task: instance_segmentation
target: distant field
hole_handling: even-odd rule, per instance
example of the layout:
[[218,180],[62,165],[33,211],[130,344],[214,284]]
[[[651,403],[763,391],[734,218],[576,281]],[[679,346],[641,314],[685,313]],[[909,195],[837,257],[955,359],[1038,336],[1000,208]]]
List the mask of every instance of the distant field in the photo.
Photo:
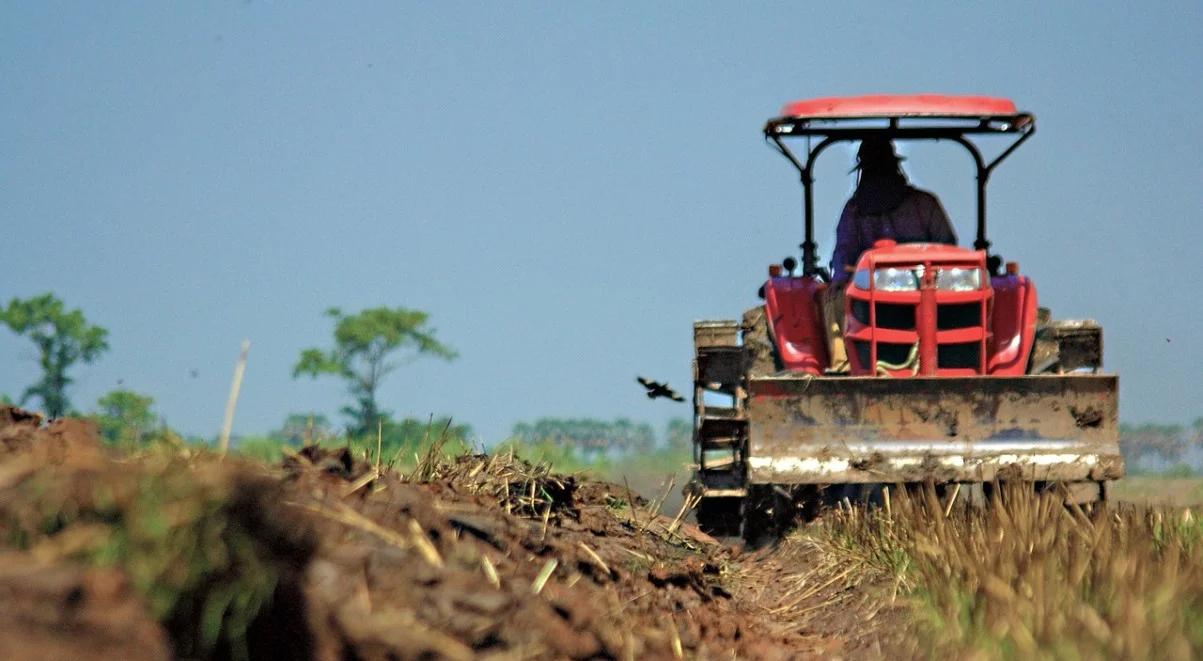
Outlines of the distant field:
[[1142,504],[1181,506],[1203,505],[1203,477],[1166,477],[1154,475],[1132,476],[1118,481],[1112,486],[1112,494],[1116,500]]

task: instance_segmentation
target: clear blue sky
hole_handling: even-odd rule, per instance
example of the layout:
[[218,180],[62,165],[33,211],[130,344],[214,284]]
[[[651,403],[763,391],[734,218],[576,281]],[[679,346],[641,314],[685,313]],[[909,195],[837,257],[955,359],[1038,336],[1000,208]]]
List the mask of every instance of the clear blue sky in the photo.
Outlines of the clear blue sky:
[[[688,412],[687,405],[645,400],[633,378],[644,373],[688,390],[693,319],[735,317],[753,304],[767,264],[795,251],[802,229],[796,174],[760,140],[762,123],[792,98],[878,92],[982,93],[1009,96],[1038,116],[1039,133],[996,173],[990,193],[992,239],[1003,256],[1020,261],[1057,317],[1094,316],[1106,329],[1106,364],[1121,375],[1124,420],[1188,421],[1200,415],[1203,211],[1203,5],[1197,3],[934,3],[714,4],[706,3],[252,3],[3,2],[0,11],[0,301],[52,291],[111,332],[111,351],[96,364],[76,369],[72,400],[83,410],[118,383],[153,395],[170,425],[209,436],[218,429],[239,341],[254,342],[235,430],[266,432],[292,411],[336,412],[345,399],[338,381],[290,379],[299,349],[329,342],[325,307],[407,306],[429,311],[441,338],[461,352],[457,362],[416,361],[384,384],[382,403],[398,415],[452,414],[494,442],[517,421],[542,416],[625,416],[658,424]],[[972,236],[972,174],[966,157],[953,144],[911,148],[911,177],[942,196],[964,240]],[[850,188],[848,151],[832,150],[819,170],[818,236],[826,259],[840,204]],[[19,394],[37,375],[31,345],[0,331],[0,393]]]

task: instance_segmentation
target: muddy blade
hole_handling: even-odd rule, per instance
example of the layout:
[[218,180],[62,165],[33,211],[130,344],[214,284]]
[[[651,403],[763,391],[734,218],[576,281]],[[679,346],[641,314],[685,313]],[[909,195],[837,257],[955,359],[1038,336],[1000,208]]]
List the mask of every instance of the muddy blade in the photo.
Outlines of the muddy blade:
[[1118,444],[1117,379],[1114,375],[1071,374],[1012,377],[870,378],[811,377],[798,374],[749,379],[749,438],[747,469],[750,484],[810,484],[939,481],[987,481],[996,479],[1057,480],[1111,480],[1123,476],[1123,463]]

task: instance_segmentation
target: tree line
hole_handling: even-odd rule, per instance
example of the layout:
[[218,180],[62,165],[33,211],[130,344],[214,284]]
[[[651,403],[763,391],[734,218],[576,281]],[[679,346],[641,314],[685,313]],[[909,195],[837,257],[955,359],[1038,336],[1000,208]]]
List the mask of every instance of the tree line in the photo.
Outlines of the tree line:
[[1176,464],[1188,459],[1192,452],[1203,452],[1203,418],[1198,418],[1189,425],[1147,423],[1141,424],[1121,424],[1121,449],[1130,468],[1151,464]]
[[530,422],[519,422],[513,426],[511,438],[527,443],[549,442],[556,446],[575,451],[586,457],[615,453],[632,453],[645,452],[658,448],[687,449],[692,435],[692,427],[688,420],[678,418],[670,421],[660,436],[649,423],[638,423],[622,417],[609,421],[592,418],[566,418],[546,417]]
[[[343,381],[351,402],[340,410],[345,416],[344,434],[350,438],[378,438],[385,451],[404,452],[435,433],[465,440],[472,433],[469,427],[447,419],[396,419],[379,405],[378,392],[383,381],[405,363],[424,356],[453,361],[458,353],[438,339],[426,312],[400,307],[376,307],[349,314],[332,307],[324,313],[333,321],[331,346],[302,349],[292,372],[293,378],[331,376]],[[93,363],[109,350],[109,330],[89,323],[80,309],[71,309],[51,292],[26,299],[14,298],[0,310],[0,325],[33,342],[41,376],[21,393],[16,402],[22,406],[36,400],[50,419],[74,413],[68,393],[74,367]],[[591,418],[548,418],[515,424],[512,437],[525,442],[547,442],[588,455],[641,452],[657,447],[688,449],[692,432],[689,420],[673,419],[659,438],[652,426],[622,418],[608,421]],[[127,389],[116,389],[99,398],[91,414],[105,439],[115,444],[141,445],[155,440],[179,438],[154,410],[152,396]],[[1188,425],[1146,423],[1121,425],[1121,448],[1130,466],[1180,463],[1195,450],[1203,453],[1203,417]],[[332,423],[320,414],[293,414],[269,438],[293,444],[340,435]]]
[[[397,450],[437,428],[439,434],[465,438],[471,433],[467,425],[454,425],[449,419],[435,420],[396,419],[379,405],[378,392],[383,380],[403,364],[425,355],[451,361],[457,357],[456,351],[439,341],[426,313],[402,307],[381,307],[348,314],[335,307],[325,312],[334,322],[332,345],[328,348],[308,348],[301,351],[292,373],[293,378],[333,376],[342,380],[352,401],[341,409],[346,418],[345,434],[349,437],[378,437],[382,445],[396,446]],[[41,377],[22,392],[15,403],[24,406],[37,401],[49,419],[79,413],[72,407],[68,392],[73,380],[69,374],[77,365],[94,363],[109,349],[108,330],[88,322],[80,309],[71,309],[51,292],[26,299],[13,298],[0,312],[0,325],[31,341],[36,347]],[[92,414],[107,441],[123,444],[141,444],[173,434],[153,410],[153,397],[128,389],[116,389],[100,397]],[[298,426],[304,423],[310,432],[327,433],[331,423],[322,416],[308,416],[303,423],[292,415],[278,431],[280,437],[299,441]]]

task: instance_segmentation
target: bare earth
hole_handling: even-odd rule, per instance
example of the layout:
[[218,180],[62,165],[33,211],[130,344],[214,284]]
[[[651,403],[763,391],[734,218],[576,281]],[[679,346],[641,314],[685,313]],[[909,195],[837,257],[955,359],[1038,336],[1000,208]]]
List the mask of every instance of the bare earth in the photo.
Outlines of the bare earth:
[[0,610],[0,656],[7,658],[299,658],[332,659],[441,658],[855,658],[888,655],[898,612],[887,585],[863,585],[800,538],[749,554],[721,546],[690,524],[661,514],[621,486],[561,477],[509,457],[472,456],[426,461],[409,476],[377,468],[343,450],[306,449],[277,467],[262,466],[177,447],[122,457],[101,446],[89,424],[67,420],[45,425],[15,409],[0,410]]

